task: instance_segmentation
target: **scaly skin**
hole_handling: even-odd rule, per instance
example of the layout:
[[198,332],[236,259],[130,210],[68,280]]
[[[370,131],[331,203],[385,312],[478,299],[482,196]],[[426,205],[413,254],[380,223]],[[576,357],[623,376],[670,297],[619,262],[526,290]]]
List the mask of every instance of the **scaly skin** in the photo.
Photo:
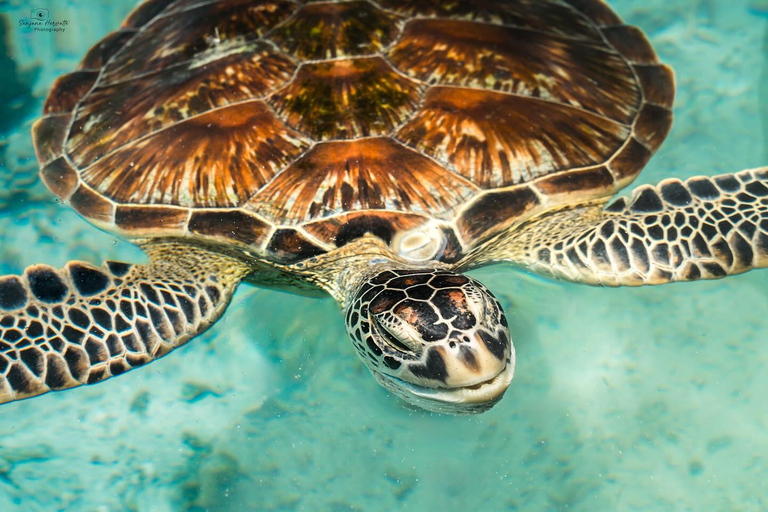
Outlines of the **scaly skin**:
[[622,198],[604,208],[604,202],[586,203],[549,212],[511,229],[502,236],[477,249],[467,260],[472,265],[481,265],[496,261],[506,261],[525,266],[535,272],[581,283],[610,286],[663,284],[669,282],[720,278],[768,265],[768,167],[710,178],[699,177],[686,180],[668,179],[656,186],[643,186],[636,189],[628,202]]
[[239,260],[195,246],[169,243],[146,246],[151,262],[142,266],[108,261],[101,269],[82,262],[71,262],[63,269],[57,270],[45,265],[34,265],[27,268],[22,276],[5,276],[0,279],[0,403],[27,398],[53,391],[94,383],[125,372],[161,357],[204,331],[218,319],[228,304],[236,287],[249,268]]

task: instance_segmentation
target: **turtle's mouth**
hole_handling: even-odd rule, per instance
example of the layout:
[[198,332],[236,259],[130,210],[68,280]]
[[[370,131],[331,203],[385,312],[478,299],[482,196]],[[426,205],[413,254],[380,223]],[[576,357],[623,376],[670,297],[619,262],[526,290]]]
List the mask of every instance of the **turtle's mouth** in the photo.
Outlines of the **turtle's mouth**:
[[372,372],[380,384],[401,398],[414,405],[435,412],[455,414],[474,414],[483,412],[494,406],[502,397],[509,386],[514,374],[515,356],[513,351],[502,370],[494,377],[485,381],[468,386],[452,388],[444,387],[430,387],[411,383],[393,376],[377,372]]

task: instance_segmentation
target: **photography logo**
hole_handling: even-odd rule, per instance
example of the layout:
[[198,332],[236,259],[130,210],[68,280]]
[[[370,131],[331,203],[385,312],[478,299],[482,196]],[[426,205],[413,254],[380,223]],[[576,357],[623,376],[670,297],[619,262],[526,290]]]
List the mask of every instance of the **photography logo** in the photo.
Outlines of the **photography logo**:
[[44,21],[49,19],[50,15],[48,9],[42,8],[38,8],[34,9],[31,9],[30,14],[30,19],[35,20]]
[[64,32],[70,24],[69,20],[61,20],[51,19],[49,9],[45,8],[34,8],[30,10],[29,18],[23,18],[19,20],[19,27],[21,27],[23,32]]

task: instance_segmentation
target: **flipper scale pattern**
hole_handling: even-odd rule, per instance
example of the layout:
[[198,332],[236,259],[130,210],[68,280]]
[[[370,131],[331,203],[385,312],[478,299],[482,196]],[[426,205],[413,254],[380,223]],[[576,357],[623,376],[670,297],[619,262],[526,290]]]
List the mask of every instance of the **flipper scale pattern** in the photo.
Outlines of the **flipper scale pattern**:
[[162,356],[208,328],[223,312],[246,267],[232,258],[192,248],[168,245],[149,248],[151,263],[142,266],[108,261],[100,268],[81,262],[70,262],[60,271],[44,264],[27,267],[22,276],[0,276],[0,403],[31,397],[48,392],[97,382],[140,366]]
[[484,260],[505,260],[523,264],[533,271],[572,281],[609,286],[659,284],[670,282],[720,278],[768,265],[768,167],[712,177],[697,177],[686,180],[668,179],[655,186],[639,186],[629,199],[620,198],[604,208],[602,203],[588,203],[546,214],[494,242],[480,258]]

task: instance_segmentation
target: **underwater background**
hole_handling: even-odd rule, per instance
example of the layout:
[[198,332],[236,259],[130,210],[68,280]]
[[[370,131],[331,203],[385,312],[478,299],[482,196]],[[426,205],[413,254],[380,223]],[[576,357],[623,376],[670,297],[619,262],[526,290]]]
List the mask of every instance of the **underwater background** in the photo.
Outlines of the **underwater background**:
[[[0,406],[0,511],[190,511],[294,510],[365,511],[391,510],[586,511],[766,511],[768,503],[768,270],[756,271],[723,280],[631,289],[603,289],[549,281],[497,266],[472,272],[504,302],[517,350],[516,377],[504,399],[493,410],[476,417],[443,416],[406,407],[380,388],[356,356],[334,301],[241,286],[223,319],[203,336],[147,367],[97,385]],[[768,2],[764,0],[616,0],[610,3],[625,20],[645,30],[663,60],[676,70],[678,89],[672,133],[635,184],[654,183],[668,176],[709,175],[768,165]],[[39,181],[29,131],[54,78],[73,69],[90,46],[119,24],[135,2],[96,0],[0,0],[0,274],[19,273],[33,262],[61,266],[70,259],[146,261],[138,249],[93,228],[54,198]],[[20,23],[34,9],[49,9],[51,19],[69,21],[63,32],[31,32]]]

